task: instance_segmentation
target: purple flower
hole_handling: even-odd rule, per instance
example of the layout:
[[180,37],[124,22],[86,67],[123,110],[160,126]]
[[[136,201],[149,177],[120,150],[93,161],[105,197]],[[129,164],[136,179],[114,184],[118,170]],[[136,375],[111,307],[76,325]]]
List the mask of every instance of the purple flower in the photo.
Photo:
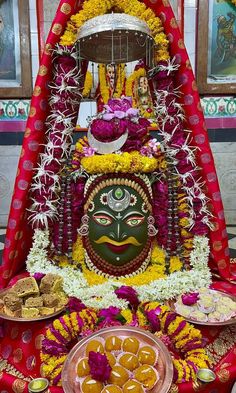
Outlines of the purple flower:
[[139,301],[137,293],[132,287],[128,286],[121,286],[121,287],[115,290],[115,293],[119,299],[123,299],[129,302],[130,306],[135,309],[136,309],[139,303]]
[[196,303],[199,298],[199,293],[195,292],[196,293],[191,292],[193,293],[183,294],[181,297],[182,301],[184,305],[191,305],[196,304]]
[[104,108],[106,108],[106,110],[110,112],[119,111],[126,111],[131,108],[132,108],[132,98],[130,97],[123,97],[122,99],[116,98],[118,99],[109,99],[107,105],[104,105]]
[[110,319],[112,320],[116,318],[120,312],[120,308],[115,307],[111,306],[110,307],[106,309],[102,309],[99,313],[99,317],[102,317],[106,319]]
[[40,280],[44,277],[44,274],[40,273],[36,273],[32,276],[36,279],[35,280],[39,281]]
[[110,375],[111,371],[111,367],[108,362],[106,355],[103,355],[98,352],[89,351],[89,355],[88,362],[90,369],[90,373],[93,379],[97,380],[98,381],[103,382],[107,381]]
[[75,297],[70,297],[69,301],[67,305],[67,307],[70,311],[71,312],[79,312],[85,308],[87,307],[80,301],[80,300]]
[[161,313],[161,307],[156,307],[156,308],[150,311],[146,311],[146,315],[149,322],[153,331],[155,331],[155,332],[160,330],[160,323],[159,316]]
[[83,147],[83,150],[85,157],[90,157],[94,155],[97,150],[96,148],[88,147]]

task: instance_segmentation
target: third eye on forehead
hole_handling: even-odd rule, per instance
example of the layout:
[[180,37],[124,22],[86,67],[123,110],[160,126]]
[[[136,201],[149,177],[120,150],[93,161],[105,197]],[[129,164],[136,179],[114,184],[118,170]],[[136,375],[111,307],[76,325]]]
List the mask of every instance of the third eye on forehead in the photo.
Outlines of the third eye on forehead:
[[120,219],[118,220],[122,219],[123,220],[131,216],[135,215],[141,218],[145,216],[139,211],[134,210],[130,211],[125,214],[120,213],[120,212],[116,214],[112,214],[106,210],[99,210],[95,212],[94,211],[93,216],[95,216],[99,214],[107,215],[108,216],[115,220]]

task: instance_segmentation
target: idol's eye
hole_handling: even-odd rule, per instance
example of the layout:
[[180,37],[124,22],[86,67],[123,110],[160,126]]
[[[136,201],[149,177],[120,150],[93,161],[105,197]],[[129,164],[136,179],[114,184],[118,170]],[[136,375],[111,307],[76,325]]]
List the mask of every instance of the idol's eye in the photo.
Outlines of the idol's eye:
[[108,216],[104,215],[93,215],[93,218],[96,223],[103,226],[107,226],[111,224],[112,222],[112,218]]
[[144,217],[138,216],[131,216],[133,217],[129,217],[126,221],[126,224],[132,227],[138,226],[139,225],[144,221]]

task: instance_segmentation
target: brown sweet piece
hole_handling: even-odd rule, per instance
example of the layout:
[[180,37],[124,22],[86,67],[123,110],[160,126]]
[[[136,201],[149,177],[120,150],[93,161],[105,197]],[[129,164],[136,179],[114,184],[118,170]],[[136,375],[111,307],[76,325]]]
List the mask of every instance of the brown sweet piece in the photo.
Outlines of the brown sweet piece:
[[18,309],[14,311],[10,310],[7,306],[4,306],[3,311],[7,316],[16,317],[20,317],[21,315],[21,309]]
[[53,309],[55,308],[49,307],[41,307],[39,310],[41,316],[45,316],[53,314],[55,310]]
[[20,279],[13,287],[13,289],[17,294],[20,298],[31,295],[39,295],[39,289],[36,280],[32,277],[28,277],[26,278]]
[[30,297],[26,299],[25,304],[26,307],[33,307],[37,308],[39,307],[43,307],[44,303],[43,305],[43,298],[40,296],[36,297]]
[[57,308],[61,308],[67,305],[68,300],[68,296],[66,296],[64,292],[58,292],[59,302]]
[[42,297],[43,301],[43,305],[46,307],[58,307],[60,299],[58,295],[54,293],[50,293],[52,294],[43,294]]
[[22,303],[22,299],[16,294],[12,292],[13,293],[8,293],[4,296],[3,301],[6,308],[14,312],[15,311],[19,309],[21,309]]
[[39,310],[38,308],[30,307],[31,308],[25,307],[23,305],[21,314],[22,318],[29,318],[27,319],[38,317],[39,315]]
[[4,304],[4,303],[3,299],[0,299],[0,312],[3,312]]
[[40,292],[44,294],[54,293],[60,291],[62,291],[63,278],[61,276],[54,274],[48,273],[50,274],[45,275],[41,280],[40,287]]

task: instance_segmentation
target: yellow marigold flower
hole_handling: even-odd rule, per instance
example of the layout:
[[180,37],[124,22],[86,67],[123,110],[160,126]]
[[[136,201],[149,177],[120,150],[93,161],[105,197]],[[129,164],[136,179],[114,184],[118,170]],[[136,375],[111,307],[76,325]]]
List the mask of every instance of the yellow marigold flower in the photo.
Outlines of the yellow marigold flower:
[[189,221],[188,218],[184,217],[186,218],[181,218],[179,221],[180,226],[185,227],[187,227],[189,225]]
[[138,319],[139,326],[141,327],[145,327],[147,324],[147,320],[143,313],[139,310],[138,310],[136,314]]
[[58,320],[54,320],[53,323],[53,327],[66,339],[70,338],[69,337],[69,334],[68,333],[65,329],[61,322],[57,319]]
[[153,264],[159,263],[162,264],[166,263],[165,262],[166,252],[161,248],[156,245],[155,244],[152,250],[151,256],[151,260]]
[[173,272],[181,270],[181,269],[183,265],[183,264],[179,258],[180,257],[174,256],[173,255],[170,259],[170,268],[169,266],[170,273],[174,273]]
[[121,315],[125,318],[127,324],[130,324],[132,322],[133,316],[132,312],[130,310],[126,309],[121,311]]

